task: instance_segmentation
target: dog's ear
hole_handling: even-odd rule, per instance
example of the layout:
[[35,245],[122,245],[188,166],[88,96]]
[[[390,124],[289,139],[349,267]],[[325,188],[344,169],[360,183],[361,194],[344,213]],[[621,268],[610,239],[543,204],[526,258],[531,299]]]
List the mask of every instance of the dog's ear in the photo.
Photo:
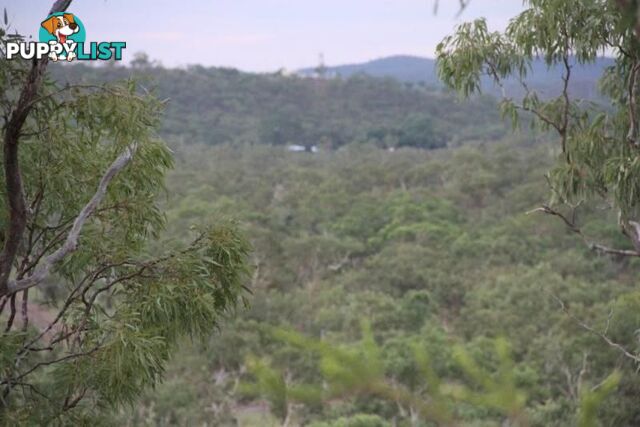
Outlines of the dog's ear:
[[62,16],[70,23],[74,23],[74,15],[69,13],[66,13]]
[[54,34],[56,29],[57,17],[52,17],[40,23],[42,24],[40,25],[47,30],[50,34]]

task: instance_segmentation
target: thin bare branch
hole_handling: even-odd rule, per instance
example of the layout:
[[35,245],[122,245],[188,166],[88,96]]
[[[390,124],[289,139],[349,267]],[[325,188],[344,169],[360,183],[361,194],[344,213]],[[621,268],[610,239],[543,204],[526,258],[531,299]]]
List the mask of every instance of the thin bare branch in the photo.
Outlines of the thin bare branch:
[[24,331],[26,331],[28,327],[29,318],[28,317],[28,296],[29,290],[27,289],[26,288],[23,292],[21,311],[22,319],[22,327]]
[[10,308],[10,312],[5,331],[6,332],[10,331],[13,325],[16,313],[16,294],[12,294],[9,298]]
[[632,68],[630,73],[628,85],[629,121],[629,130],[627,136],[627,141],[635,147],[638,147],[640,143],[638,140],[638,123],[637,100],[638,76],[640,72],[640,63],[636,62]]
[[533,213],[540,212],[554,216],[555,216],[561,219],[569,229],[575,233],[582,235],[580,228],[579,228],[563,214],[545,205],[527,212],[525,214],[529,215]]
[[[87,351],[79,353],[75,353],[71,354],[55,359],[48,361],[38,363],[28,370],[21,374],[16,377],[7,379],[0,382],[0,385],[6,385],[11,388],[19,381],[34,372],[38,369],[45,366],[49,366],[55,364],[82,357],[90,356],[101,348],[100,344]],[[5,389],[5,397],[7,393]]]
[[[469,4],[470,0],[459,0],[459,9],[457,15],[457,17],[459,17]],[[438,14],[440,2],[439,0],[435,0],[433,6],[433,11],[434,15]]]
[[57,13],[58,12],[62,12],[68,9],[68,8],[72,2],[72,0],[56,0],[51,9],[50,10],[49,14]]
[[43,259],[35,268],[33,273],[26,278],[9,282],[8,287],[10,293],[21,291],[37,285],[49,276],[51,268],[77,249],[78,241],[80,233],[86,221],[94,212],[105,196],[110,183],[113,179],[132,159],[138,145],[134,143],[125,150],[111,165],[107,170],[100,181],[96,193],[84,207],[76,218],[72,227],[63,245],[50,255]]
[[596,330],[592,327],[582,321],[572,314],[568,309],[563,301],[559,298],[554,295],[553,297],[559,304],[563,312],[570,318],[580,326],[584,329],[593,334],[599,337],[609,345],[621,353],[626,357],[636,362],[636,363],[640,363],[640,357],[630,352],[625,348],[621,345],[613,341],[605,334],[601,332]]
[[640,252],[635,250],[618,249],[609,247],[592,241],[583,233],[582,229],[575,224],[574,220],[571,220],[565,215],[560,212],[553,209],[548,206],[543,206],[527,212],[527,215],[538,212],[558,217],[562,220],[569,230],[579,235],[590,249],[597,252],[612,255],[628,257],[640,257]]
[[594,251],[612,255],[627,257],[639,257],[640,253],[639,253],[634,250],[628,250],[612,248],[600,244],[592,243],[588,246]]
[[562,77],[563,83],[562,97],[563,101],[562,124],[559,132],[561,137],[562,151],[566,156],[568,164],[570,162],[569,154],[567,151],[567,142],[569,123],[569,116],[571,105],[571,101],[569,95],[569,85],[571,77],[572,68],[569,62],[568,52],[569,50],[568,43],[569,37],[565,27],[565,44],[566,42],[565,53],[563,56],[563,65],[565,69],[564,73]]

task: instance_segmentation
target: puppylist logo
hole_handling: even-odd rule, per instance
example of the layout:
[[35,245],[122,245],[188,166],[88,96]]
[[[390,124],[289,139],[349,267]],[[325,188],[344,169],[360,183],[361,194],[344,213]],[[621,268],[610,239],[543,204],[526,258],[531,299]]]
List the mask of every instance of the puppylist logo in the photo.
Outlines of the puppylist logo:
[[70,13],[55,13],[48,16],[41,24],[39,31],[39,42],[7,42],[6,47],[6,59],[18,58],[27,59],[41,59],[47,56],[53,61],[64,60],[68,61],[79,60],[122,60],[122,52],[126,47],[126,42],[92,42],[87,45],[85,26],[77,15]]

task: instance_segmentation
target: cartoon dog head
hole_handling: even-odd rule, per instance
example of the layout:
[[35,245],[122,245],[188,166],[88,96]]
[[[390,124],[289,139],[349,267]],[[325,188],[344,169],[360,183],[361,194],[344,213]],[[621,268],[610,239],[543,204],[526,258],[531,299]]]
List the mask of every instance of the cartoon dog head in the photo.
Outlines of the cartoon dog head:
[[74,15],[72,14],[66,13],[60,16],[53,16],[42,22],[41,25],[48,32],[56,37],[60,43],[66,43],[67,37],[80,31],[80,27],[75,22]]

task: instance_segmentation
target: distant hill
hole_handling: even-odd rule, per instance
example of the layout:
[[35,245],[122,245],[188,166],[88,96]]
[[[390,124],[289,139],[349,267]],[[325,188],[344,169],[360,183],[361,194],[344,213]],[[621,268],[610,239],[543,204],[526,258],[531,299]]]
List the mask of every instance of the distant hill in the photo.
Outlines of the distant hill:
[[227,143],[285,145],[298,145],[310,150],[317,146],[337,148],[353,142],[374,144],[387,148],[406,146],[435,148],[472,141],[491,141],[508,133],[497,111],[495,100],[489,97],[477,97],[464,103],[441,90],[424,87],[410,88],[401,82],[356,75],[348,79],[316,79],[285,75],[281,73],[262,74],[246,73],[231,69],[191,66],[184,69],[169,69],[158,66],[131,67],[113,66],[92,67],[82,64],[51,64],[50,75],[61,83],[98,83],[136,79],[162,99],[169,98],[160,128],[161,135],[170,140],[181,140],[212,145]]
[[[423,84],[430,86],[442,86],[437,76],[436,63],[434,59],[403,55],[399,55],[374,60],[363,63],[326,67],[326,75],[330,77],[342,77],[346,78],[360,74],[381,78],[392,78],[404,83]],[[604,57],[598,59],[592,64],[583,65],[575,64],[572,73],[572,79],[571,90],[575,96],[592,99],[597,97],[597,82],[604,69],[613,64],[613,59]],[[553,95],[561,86],[562,69],[558,66],[549,68],[542,60],[535,60],[529,78],[530,86],[540,91],[546,95]],[[486,78],[484,91],[491,94],[499,95],[498,89],[492,84],[490,80]],[[317,75],[317,68],[306,68],[299,71],[300,75],[310,77]],[[512,81],[507,84],[506,89],[511,93],[516,93],[520,91],[517,82]]]
[[[393,78],[402,82],[419,83],[424,83],[430,85],[435,85],[439,84],[436,71],[436,62],[432,59],[413,56],[399,55],[374,60],[363,63],[355,64],[350,64],[327,67],[327,76],[334,77],[340,76],[346,78],[359,74],[365,74],[369,76],[384,78],[384,77]],[[313,76],[317,73],[317,68],[307,68],[299,71],[299,74],[308,77]]]

